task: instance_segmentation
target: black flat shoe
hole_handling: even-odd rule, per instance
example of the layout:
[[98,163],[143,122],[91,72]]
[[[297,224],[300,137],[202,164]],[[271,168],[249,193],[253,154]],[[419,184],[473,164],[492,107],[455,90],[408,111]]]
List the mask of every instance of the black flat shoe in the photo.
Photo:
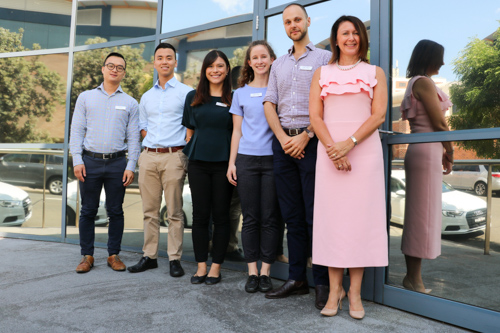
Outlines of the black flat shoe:
[[271,280],[269,276],[263,275],[262,274],[259,278],[259,286],[258,290],[261,292],[267,292],[273,289],[273,285]]
[[207,275],[209,274],[206,274],[202,276],[193,275],[191,278],[191,283],[194,284],[200,284],[204,282],[207,278]]
[[149,269],[153,269],[158,267],[157,260],[158,259],[152,259],[146,256],[147,257],[142,257],[138,263],[136,265],[130,266],[127,268],[129,272],[134,273],[141,272],[145,271]]
[[208,277],[207,275],[205,282],[206,285],[214,285],[220,282],[221,280],[221,275],[220,273],[218,277]]
[[249,293],[254,293],[258,291],[259,289],[259,277],[256,275],[250,275],[247,280],[247,281],[245,285],[245,291]]

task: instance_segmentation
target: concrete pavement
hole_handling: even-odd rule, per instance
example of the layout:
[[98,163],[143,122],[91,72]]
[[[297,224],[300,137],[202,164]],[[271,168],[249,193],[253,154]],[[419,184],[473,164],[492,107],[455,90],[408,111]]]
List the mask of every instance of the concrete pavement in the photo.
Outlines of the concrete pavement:
[[[222,282],[215,286],[191,285],[189,279],[196,267],[194,263],[182,262],[186,275],[180,278],[172,278],[168,273],[168,259],[159,257],[159,268],[141,273],[115,272],[106,266],[107,253],[105,249],[96,249],[94,268],[87,274],[76,274],[74,270],[80,259],[79,246],[68,244],[5,238],[0,238],[0,251],[2,255],[0,270],[0,332],[219,332],[442,332],[467,332],[458,328],[374,303],[365,301],[366,317],[361,321],[353,320],[348,314],[348,299],[343,301],[343,308],[335,318],[322,317],[314,307],[314,290],[308,295],[291,297],[280,300],[267,300],[262,293],[250,294],[244,292],[246,276],[243,272],[222,269]],[[135,264],[142,255],[130,252],[121,252],[121,259],[128,265]],[[274,280],[275,286],[279,285],[282,281]]]

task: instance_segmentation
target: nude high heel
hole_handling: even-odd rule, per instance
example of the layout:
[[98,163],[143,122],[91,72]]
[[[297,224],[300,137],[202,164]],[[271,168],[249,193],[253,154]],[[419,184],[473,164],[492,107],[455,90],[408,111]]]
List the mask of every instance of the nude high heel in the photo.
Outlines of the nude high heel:
[[[360,320],[364,318],[365,314],[364,308],[363,310],[355,311],[351,309],[351,306],[349,306],[349,315],[354,319]],[[349,298],[349,295],[348,296]]]
[[345,289],[341,288],[337,305],[337,307],[333,309],[328,308],[325,306],[320,313],[324,316],[330,317],[335,316],[338,312],[338,308],[342,309],[342,300],[345,296],[346,295],[344,290]]
[[[422,291],[416,290],[416,289],[413,285],[408,278],[408,276],[405,276],[403,280],[403,284],[404,288],[413,291],[420,292]],[[428,294],[433,290],[431,289],[424,289],[423,293]]]

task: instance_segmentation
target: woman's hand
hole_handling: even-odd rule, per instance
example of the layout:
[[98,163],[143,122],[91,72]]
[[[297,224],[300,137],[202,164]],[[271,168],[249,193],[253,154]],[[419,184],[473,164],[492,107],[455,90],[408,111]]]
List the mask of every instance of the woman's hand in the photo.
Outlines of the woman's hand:
[[445,175],[449,174],[452,170],[453,162],[453,154],[450,154],[446,152],[443,152],[442,163],[444,171],[443,174]]
[[353,148],[354,148],[354,143],[350,138],[346,140],[327,145],[326,151],[330,159],[335,162],[346,156],[349,151]]
[[236,168],[235,164],[230,164],[228,167],[227,173],[226,175],[228,180],[232,185],[237,186],[237,181],[236,183],[237,178],[236,173]]
[[333,161],[335,168],[340,171],[344,171],[348,172],[352,170],[351,165],[347,157],[343,157],[341,158],[340,158],[335,161]]

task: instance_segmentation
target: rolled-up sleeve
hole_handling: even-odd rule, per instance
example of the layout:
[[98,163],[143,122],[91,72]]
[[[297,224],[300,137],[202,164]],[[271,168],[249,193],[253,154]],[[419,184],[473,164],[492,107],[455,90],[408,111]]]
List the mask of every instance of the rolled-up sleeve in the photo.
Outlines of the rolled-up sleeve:
[[269,78],[267,91],[265,96],[263,102],[270,102],[276,105],[278,104],[278,90],[276,66],[273,65],[271,68],[270,76]]
[[81,93],[77,99],[73,115],[71,127],[70,140],[69,145],[70,151],[73,157],[73,166],[84,164],[82,159],[83,143],[86,131],[85,98],[84,93]]
[[135,99],[131,104],[131,109],[128,123],[127,128],[127,135],[128,157],[128,161],[126,169],[134,172],[140,153],[140,141],[139,118],[139,107]]

